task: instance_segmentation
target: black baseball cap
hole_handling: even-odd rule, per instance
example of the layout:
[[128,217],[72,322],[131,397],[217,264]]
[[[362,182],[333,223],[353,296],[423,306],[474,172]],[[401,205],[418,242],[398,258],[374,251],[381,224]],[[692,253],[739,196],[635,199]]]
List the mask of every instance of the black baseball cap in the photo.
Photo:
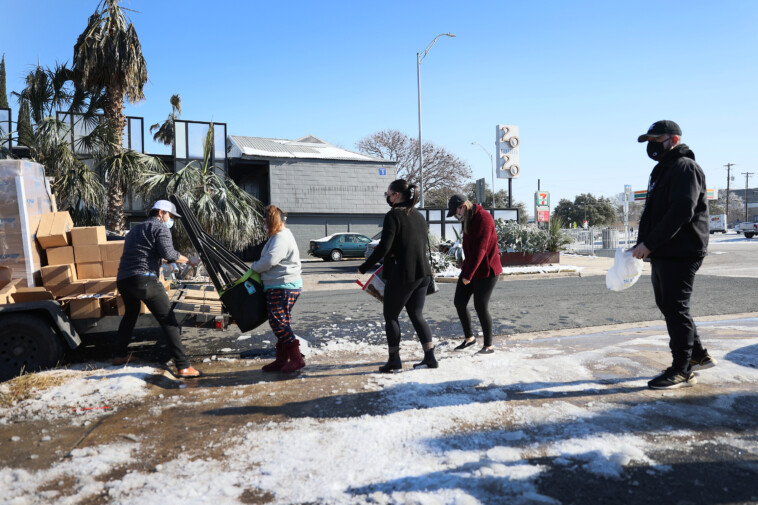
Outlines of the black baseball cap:
[[640,135],[638,138],[638,142],[644,142],[656,137],[666,134],[682,135],[682,131],[678,124],[673,121],[667,120],[663,120],[655,122],[651,125],[646,134]]
[[456,212],[457,208],[467,201],[469,199],[464,195],[460,193],[456,193],[450,197],[448,204],[448,210],[447,217],[453,216]]

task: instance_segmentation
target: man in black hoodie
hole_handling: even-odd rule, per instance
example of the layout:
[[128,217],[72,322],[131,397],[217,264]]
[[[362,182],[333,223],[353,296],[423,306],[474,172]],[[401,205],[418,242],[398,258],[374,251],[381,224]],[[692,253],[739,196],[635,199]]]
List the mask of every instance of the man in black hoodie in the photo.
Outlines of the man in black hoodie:
[[634,257],[651,261],[653,285],[656,303],[664,316],[670,338],[673,365],[647,383],[651,389],[668,389],[694,385],[696,381],[693,371],[713,367],[717,363],[702,345],[694,322],[690,314],[690,302],[695,276],[707,252],[709,233],[709,222],[704,173],[696,162],[694,152],[681,142],[681,128],[673,121],[663,120],[653,124],[646,133],[638,137],[638,142],[648,142],[647,149],[648,156],[657,162],[650,176],[645,206],[640,220],[637,244],[632,250]]

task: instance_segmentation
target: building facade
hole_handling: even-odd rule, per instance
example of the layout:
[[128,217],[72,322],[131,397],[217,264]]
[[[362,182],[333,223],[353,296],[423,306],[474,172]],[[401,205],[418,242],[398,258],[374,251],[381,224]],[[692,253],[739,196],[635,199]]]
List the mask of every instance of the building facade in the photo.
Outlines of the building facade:
[[310,240],[319,238],[338,232],[354,232],[372,236],[381,230],[383,218],[388,209],[384,195],[388,186],[396,177],[395,162],[372,157],[340,148],[313,136],[292,140],[237,136],[228,136],[228,175],[241,187],[265,204],[274,204],[288,213],[287,226],[294,233],[301,255],[306,258]]

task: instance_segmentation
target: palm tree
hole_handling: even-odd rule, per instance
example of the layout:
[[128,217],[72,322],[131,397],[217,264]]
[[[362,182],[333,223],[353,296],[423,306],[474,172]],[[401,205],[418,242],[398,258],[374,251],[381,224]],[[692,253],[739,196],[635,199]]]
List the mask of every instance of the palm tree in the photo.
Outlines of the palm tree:
[[[148,78],[146,63],[141,50],[141,45],[134,26],[127,18],[119,4],[119,0],[102,0],[89,20],[86,28],[80,35],[74,47],[73,71],[77,88],[89,91],[104,89],[106,98],[104,109],[105,120],[112,134],[112,140],[109,144],[110,154],[116,156],[123,150],[122,144],[125,121],[123,111],[125,99],[134,104],[144,99],[143,87]],[[120,175],[114,180],[108,179],[108,203],[106,224],[112,231],[121,232],[125,229],[125,218],[123,210],[124,192],[120,182],[124,179]],[[140,174],[136,171],[131,171],[132,177]],[[115,164],[121,167],[125,165]]]
[[[102,91],[89,93],[73,88],[71,80],[71,70],[64,65],[57,64],[54,69],[47,69],[39,65],[26,76],[26,87],[19,93],[13,93],[19,104],[19,117],[24,116],[26,122],[18,121],[18,143],[30,147],[30,159],[45,166],[46,175],[53,178],[52,188],[57,197],[59,209],[68,210],[77,226],[100,224],[105,200],[105,189],[96,174],[76,155],[76,151],[87,150],[96,154],[103,150],[98,147],[106,129],[98,118],[104,98]],[[90,131],[80,139],[81,146],[72,146],[70,140],[70,126],[54,114],[59,111],[69,114],[76,113],[83,126]],[[34,122],[27,122],[31,118]]]
[[145,180],[145,190],[153,193],[164,192],[168,195],[176,195],[185,201],[196,216],[203,229],[232,250],[239,251],[252,244],[260,242],[264,237],[261,211],[262,203],[238,186],[229,178],[219,174],[220,170],[212,164],[212,152],[214,148],[214,126],[211,122],[204,142],[203,161],[194,160],[175,172],[156,171]]
[[176,94],[171,96],[170,102],[172,107],[172,111],[165,122],[161,123],[157,123],[150,126],[150,132],[152,133],[157,130],[153,136],[154,140],[168,146],[174,145],[174,125],[175,121],[181,114],[181,100],[180,95]]

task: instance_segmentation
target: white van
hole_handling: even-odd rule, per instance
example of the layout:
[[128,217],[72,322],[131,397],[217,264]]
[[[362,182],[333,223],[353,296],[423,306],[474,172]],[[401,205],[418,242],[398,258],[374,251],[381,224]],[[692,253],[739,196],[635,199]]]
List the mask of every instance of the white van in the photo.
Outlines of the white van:
[[709,230],[712,235],[716,232],[727,233],[727,218],[726,214],[721,214],[717,215],[710,215],[710,223]]

